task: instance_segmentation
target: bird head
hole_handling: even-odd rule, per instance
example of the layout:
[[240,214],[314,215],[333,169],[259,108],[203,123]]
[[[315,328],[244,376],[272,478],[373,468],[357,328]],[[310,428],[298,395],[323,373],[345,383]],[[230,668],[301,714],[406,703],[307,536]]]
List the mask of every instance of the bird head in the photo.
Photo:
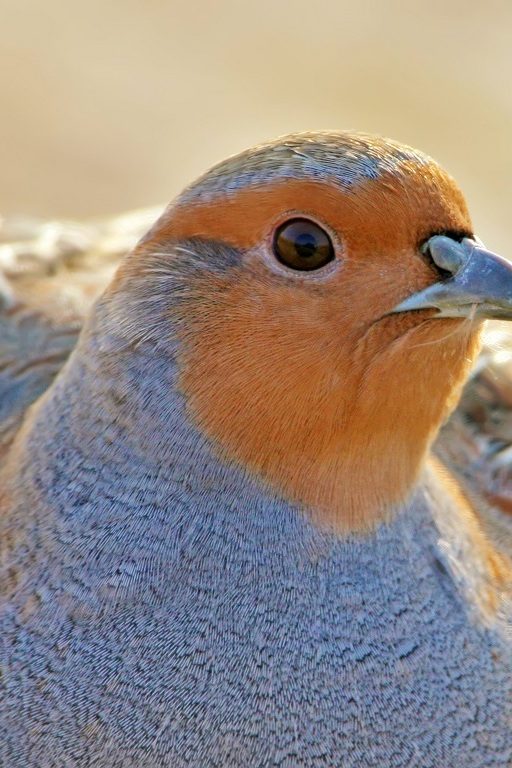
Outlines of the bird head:
[[[126,293],[147,309],[146,322],[159,342],[176,348],[180,386],[191,422],[208,438],[221,461],[233,462],[262,482],[271,492],[302,506],[320,523],[345,531],[366,531],[391,515],[410,495],[436,433],[454,405],[479,347],[480,320],[485,316],[512,316],[512,270],[506,262],[484,250],[474,236],[464,197],[451,177],[426,155],[398,143],[358,133],[295,134],[249,150],[216,166],[186,190],[166,211],[127,259],[109,290],[130,306]],[[150,297],[165,294],[167,310],[155,312]]]

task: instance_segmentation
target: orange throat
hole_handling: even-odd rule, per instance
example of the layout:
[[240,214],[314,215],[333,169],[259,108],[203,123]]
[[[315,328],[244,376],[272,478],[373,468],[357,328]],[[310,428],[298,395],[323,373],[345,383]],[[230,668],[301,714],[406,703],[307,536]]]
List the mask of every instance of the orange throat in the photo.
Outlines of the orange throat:
[[[246,295],[225,297],[226,306],[246,308],[235,316],[232,311],[216,311],[215,323],[208,322],[209,312],[203,313],[203,319],[188,325],[183,337],[180,386],[187,399],[189,413],[196,425],[210,438],[217,453],[247,469],[283,497],[304,507],[318,523],[344,532],[369,530],[388,518],[412,491],[428,451],[441,425],[455,405],[479,345],[479,329],[458,320],[419,320],[417,316],[393,316],[375,324],[358,339],[341,333],[335,339],[322,335],[323,318],[316,325],[285,303],[282,294],[274,305],[269,295],[257,303],[257,320],[243,316],[251,302]],[[244,293],[243,279],[230,292]]]
[[[370,529],[389,516],[414,488],[421,466],[443,420],[454,406],[478,348],[478,329],[472,321],[432,319],[428,312],[387,315],[401,300],[438,280],[439,274],[418,252],[418,244],[435,231],[472,231],[464,202],[453,182],[435,166],[420,166],[404,175],[385,174],[347,191],[328,183],[297,179],[247,187],[217,199],[173,206],[141,245],[132,269],[139,282],[145,267],[150,280],[152,253],[161,253],[168,238],[169,271],[182,287],[176,326],[180,341],[181,386],[192,419],[221,456],[258,477],[275,492],[305,508],[319,522],[345,531]],[[277,223],[276,212],[309,217],[340,234],[333,271],[317,277],[283,271],[275,261],[269,239]],[[194,241],[199,239],[209,250],[203,266],[194,271]],[[237,255],[224,270],[219,268],[221,244],[237,249]],[[184,242],[190,262],[184,263],[173,247]]]

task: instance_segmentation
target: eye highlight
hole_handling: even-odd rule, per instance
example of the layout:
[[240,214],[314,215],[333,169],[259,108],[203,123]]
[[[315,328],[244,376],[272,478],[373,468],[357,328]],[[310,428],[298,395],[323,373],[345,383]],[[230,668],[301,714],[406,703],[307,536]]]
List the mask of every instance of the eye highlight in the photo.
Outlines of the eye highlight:
[[273,248],[274,254],[278,261],[290,268],[300,271],[311,271],[319,269],[324,266],[335,258],[334,246],[327,232],[311,220],[303,218],[295,218],[287,221],[280,225],[276,230],[273,242]]

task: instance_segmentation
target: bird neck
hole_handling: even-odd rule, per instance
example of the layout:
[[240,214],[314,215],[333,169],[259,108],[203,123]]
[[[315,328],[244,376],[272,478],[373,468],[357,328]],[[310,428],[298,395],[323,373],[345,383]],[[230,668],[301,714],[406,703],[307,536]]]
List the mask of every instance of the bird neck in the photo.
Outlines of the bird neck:
[[[32,408],[0,474],[0,508],[5,509],[24,548],[32,541],[38,547],[41,569],[55,568],[55,547],[74,573],[101,580],[96,572],[122,574],[135,555],[165,573],[177,563],[184,573],[190,568],[219,574],[218,562],[222,561],[222,580],[228,567],[250,571],[257,565],[268,579],[304,576],[305,588],[311,588],[303,564],[323,563],[329,573],[345,573],[348,564],[362,594],[368,589],[368,571],[378,563],[378,595],[388,591],[391,596],[416,600],[416,589],[403,591],[403,582],[395,579],[395,562],[414,565],[414,579],[423,580],[409,547],[415,542],[428,570],[441,536],[457,585],[483,622],[495,621],[511,572],[510,562],[490,545],[467,501],[430,461],[424,466],[411,498],[397,510],[395,518],[371,533],[346,536],[318,524],[300,506],[289,502],[236,465],[223,463],[187,418],[185,400],[176,391],[170,403],[167,394],[166,419],[162,425],[161,406],[164,390],[177,371],[142,348],[129,355],[129,364],[106,360],[97,339],[86,333],[72,359],[48,393]],[[154,588],[165,594],[164,582],[154,586],[152,567],[137,587],[138,599],[145,589],[154,601]],[[381,563],[389,570],[389,584],[384,587]]]
[[[249,468],[285,498],[305,508],[319,524],[345,533],[370,530],[385,520],[389,520],[412,493],[439,428],[454,407],[478,347],[478,328],[467,333],[457,320],[454,327],[437,322],[421,325],[413,317],[410,328],[392,328],[388,339],[384,323],[375,323],[362,341],[345,338],[333,349],[322,343],[303,344],[308,331],[294,328],[283,344],[280,335],[272,337],[272,320],[242,340],[234,334],[244,332],[229,326],[234,313],[225,312],[226,322],[214,332],[206,325],[193,333],[189,322],[181,364],[180,386],[188,395],[188,411],[201,431],[209,435],[219,454]],[[275,355],[274,346],[280,341],[282,355]],[[227,349],[226,339],[235,340]]]
[[146,342],[120,330],[108,307],[100,301],[83,331],[76,348],[52,386],[28,411],[0,473],[0,506],[23,500],[37,510],[75,509],[86,501],[91,515],[101,520],[106,504],[120,506],[128,517],[139,514],[141,507],[154,503],[171,515],[176,504],[200,498],[206,513],[224,491],[234,498],[243,493],[244,475],[218,459],[210,449],[209,442],[192,424],[186,414],[186,400],[177,388],[178,366],[170,346],[159,348],[154,339]]
[[[106,562],[123,558],[137,536],[147,543],[149,558],[161,556],[161,548],[172,548],[177,532],[217,529],[217,534],[235,552],[248,535],[254,539],[246,554],[249,559],[264,559],[281,568],[284,555],[296,547],[299,561],[306,546],[314,557],[335,545],[348,554],[355,540],[316,524],[303,506],[285,498],[253,473],[219,457],[210,440],[197,429],[187,414],[188,403],[178,389],[179,367],[164,344],[161,355],[153,343],[142,342],[129,345],[94,315],[66,366],[48,392],[30,409],[0,474],[0,508],[11,511],[19,536],[37,537],[45,530],[44,548],[52,549],[64,530],[72,531],[76,557],[81,557],[83,542],[87,541],[93,560],[102,551]],[[440,484],[428,465],[408,502],[400,505],[396,519],[375,533],[357,538],[371,546],[377,541],[396,553],[404,536],[415,537],[420,523],[454,544],[454,559],[462,557],[468,574],[463,577],[484,607],[480,610],[493,613],[499,602],[497,596],[511,569],[488,543],[470,507],[462,497],[452,504],[453,489],[442,490],[435,500],[428,498]],[[475,562],[481,563],[475,571],[484,574],[492,589],[471,587]]]
[[[412,494],[429,448],[447,408],[447,395],[459,387],[417,386],[425,363],[419,349],[408,357],[409,371],[396,369],[402,352],[398,346],[395,355],[381,356],[365,381],[357,383],[357,392],[337,393],[345,399],[345,410],[338,409],[336,390],[317,407],[314,391],[308,399],[310,419],[308,425],[294,418],[293,410],[267,414],[248,388],[243,388],[244,406],[226,414],[226,409],[237,404],[235,396],[216,406],[216,397],[224,392],[224,381],[211,381],[209,411],[203,419],[200,401],[194,398],[195,382],[188,379],[185,369],[201,373],[201,361],[187,361],[176,340],[147,335],[147,323],[138,322],[133,308],[131,321],[127,310],[108,299],[99,302],[69,362],[47,394],[31,409],[10,457],[10,466],[25,464],[25,475],[49,477],[46,487],[79,485],[92,466],[121,498],[139,498],[172,483],[215,496],[227,487],[243,494],[246,482],[256,483],[263,497],[306,510],[317,524],[346,533],[370,529],[391,516]],[[213,410],[227,424],[237,427],[240,414],[245,413],[250,429],[240,428],[241,441],[233,447],[228,434],[224,442],[217,439],[220,430],[211,429],[207,417]],[[254,460],[260,434],[269,436],[265,467]],[[387,396],[390,381],[400,381],[400,398]],[[267,403],[277,402],[277,393],[269,393]],[[330,438],[320,446],[317,435]]]

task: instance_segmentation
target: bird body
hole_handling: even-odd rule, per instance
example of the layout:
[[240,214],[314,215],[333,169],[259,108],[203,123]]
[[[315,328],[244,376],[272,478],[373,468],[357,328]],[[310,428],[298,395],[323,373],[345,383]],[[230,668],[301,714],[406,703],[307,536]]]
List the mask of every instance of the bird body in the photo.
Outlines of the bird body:
[[[471,229],[462,197],[449,178],[424,156],[394,143],[359,136],[320,134],[285,139],[220,165],[182,195],[127,258],[87,319],[71,357],[43,395],[20,393],[27,410],[6,433],[0,477],[0,494],[6,555],[5,668],[5,766],[225,766],[477,768],[512,764],[512,601],[510,551],[489,534],[487,520],[428,451],[440,425],[454,406],[479,343],[479,321],[435,318],[431,309],[393,311],[406,297],[426,291],[440,276],[417,250],[425,238],[458,236],[456,254],[473,269]],[[329,261],[306,275],[271,258],[276,251],[288,259],[289,242],[279,252],[276,231],[308,219],[295,255],[308,262],[319,225],[332,244],[321,252]]]

